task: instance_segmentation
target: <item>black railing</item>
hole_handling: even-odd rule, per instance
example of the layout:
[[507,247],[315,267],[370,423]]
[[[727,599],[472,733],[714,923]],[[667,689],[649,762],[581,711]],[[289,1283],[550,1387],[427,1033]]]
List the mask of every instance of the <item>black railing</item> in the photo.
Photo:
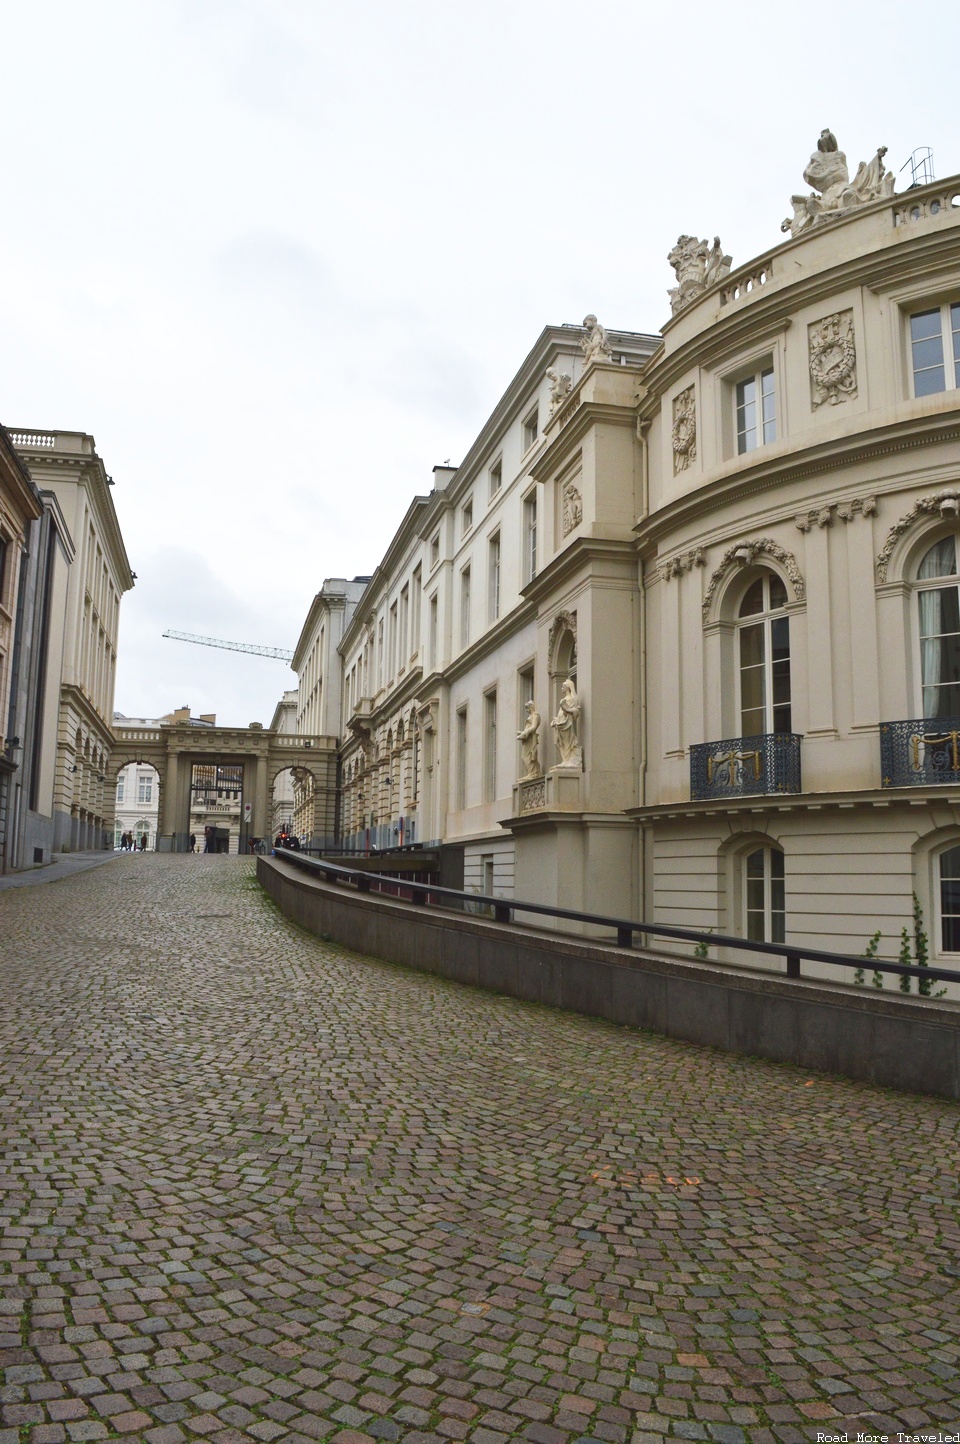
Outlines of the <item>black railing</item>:
[[691,800],[718,799],[762,794],[785,793],[793,794],[801,792],[800,748],[801,736],[793,733],[774,733],[726,739],[690,746]]
[[960,972],[932,966],[909,965],[878,958],[857,957],[794,945],[761,942],[663,925],[593,914],[523,901],[463,891],[426,883],[398,883],[398,878],[363,872],[295,853],[283,852],[278,859],[310,873],[322,875],[329,882],[354,884],[358,892],[365,893],[382,888],[395,896],[399,885],[414,905],[427,906],[433,897],[439,900],[483,910],[497,923],[514,923],[516,913],[525,913],[584,923],[616,932],[616,946],[623,948],[633,948],[635,936],[665,937],[691,943],[703,951],[696,954],[706,959],[706,950],[719,947],[785,958],[787,978],[800,978],[802,961],[827,963],[851,970],[887,973],[930,981],[960,982]]
[[883,787],[900,787],[960,783],[960,717],[940,717],[880,723],[881,775]]

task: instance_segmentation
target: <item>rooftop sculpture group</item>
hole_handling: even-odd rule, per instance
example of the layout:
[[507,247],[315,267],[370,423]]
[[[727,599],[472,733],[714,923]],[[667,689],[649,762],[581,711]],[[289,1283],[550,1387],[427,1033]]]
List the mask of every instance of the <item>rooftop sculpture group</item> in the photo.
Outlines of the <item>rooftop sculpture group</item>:
[[672,313],[676,314],[705,291],[710,286],[727,275],[731,268],[731,257],[723,253],[719,237],[715,237],[711,247],[708,242],[689,235],[681,235],[667,258],[675,270],[678,286],[669,290]]
[[894,190],[895,175],[885,170],[883,159],[888,148],[880,147],[870,162],[861,162],[851,183],[845,154],[839,149],[837,139],[829,129],[824,129],[802,177],[818,193],[792,196],[793,216],[782,221],[781,230],[794,237],[815,225],[835,219],[851,208],[891,196]]

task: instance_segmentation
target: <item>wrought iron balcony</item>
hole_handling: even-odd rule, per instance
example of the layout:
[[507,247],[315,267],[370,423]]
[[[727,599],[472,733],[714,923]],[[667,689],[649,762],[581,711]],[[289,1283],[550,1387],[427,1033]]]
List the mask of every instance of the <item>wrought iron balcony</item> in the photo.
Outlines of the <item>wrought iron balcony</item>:
[[777,733],[727,739],[692,746],[690,750],[691,800],[720,799],[753,795],[799,793],[801,789],[800,734]]
[[880,723],[881,772],[883,787],[903,787],[960,783],[960,717],[940,717]]

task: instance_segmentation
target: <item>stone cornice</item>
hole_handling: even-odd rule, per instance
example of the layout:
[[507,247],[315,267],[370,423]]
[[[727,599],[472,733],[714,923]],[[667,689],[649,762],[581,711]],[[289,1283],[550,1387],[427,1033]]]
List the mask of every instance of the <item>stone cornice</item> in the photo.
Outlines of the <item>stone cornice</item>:
[[74,706],[90,729],[96,731],[99,738],[108,749],[113,745],[113,734],[111,726],[96,710],[94,706],[80,686],[74,683],[64,683],[61,687],[61,702],[68,702]]
[[560,467],[572,451],[582,444],[583,439],[593,425],[600,424],[634,428],[636,419],[635,405],[617,405],[612,402],[582,402],[572,414],[566,425],[543,449],[529,468],[529,475],[538,481],[544,481]]
[[481,636],[444,668],[441,675],[445,684],[454,681],[468,671],[488,653],[493,651],[507,639],[536,617],[536,608],[528,598],[522,602],[485,631]]
[[863,789],[839,792],[807,792],[795,795],[778,794],[745,796],[725,800],[681,801],[624,809],[625,815],[640,822],[694,820],[708,816],[750,813],[852,810],[859,807],[876,809],[947,804],[960,809],[960,787],[952,793],[942,787],[928,786],[899,788]]
[[[960,404],[935,413],[906,419],[786,452],[779,451],[768,459],[760,459],[750,465],[729,468],[690,493],[661,507],[637,524],[635,531],[642,548],[690,521],[712,515],[728,501],[762,493],[792,481],[919,448],[960,440]],[[883,486],[875,477],[870,482],[870,490],[882,494]],[[743,526],[754,525],[748,518]]]
[[[81,444],[81,450],[60,449],[56,447],[31,447],[27,441],[19,442],[16,449],[26,462],[32,478],[39,488],[46,481],[56,482],[59,472],[70,472],[69,480],[86,487],[98,520],[100,534],[111,559],[121,594],[133,588],[134,581],[103,461],[96,451],[93,438],[84,434],[55,432],[48,434],[55,437],[75,436]],[[13,429],[15,434],[26,436],[30,433],[18,433]]]
[[628,536],[621,538],[604,538],[586,535],[576,538],[551,560],[522,590],[523,597],[537,606],[551,595],[555,589],[562,588],[574,575],[592,562],[601,560],[621,562],[633,567],[636,563],[636,543]]

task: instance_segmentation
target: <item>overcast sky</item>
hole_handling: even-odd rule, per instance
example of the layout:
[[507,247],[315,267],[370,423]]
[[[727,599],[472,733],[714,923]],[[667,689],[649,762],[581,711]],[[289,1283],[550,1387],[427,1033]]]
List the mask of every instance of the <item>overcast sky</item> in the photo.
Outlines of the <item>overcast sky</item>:
[[938,177],[960,172],[954,72],[960,26],[956,3],[934,0],[917,15],[897,3],[816,6],[548,0],[388,0],[1,0],[0,418],[8,427],[79,429],[93,434],[107,469],[137,585],[122,603],[116,708],[129,715],[157,715],[184,703],[233,724],[270,720],[276,700],[296,679],[284,664],[161,639],[164,628],[293,648],[310,601],[325,577],[371,573],[414,493],[429,490],[432,465],[462,456],[545,324],[579,321],[591,310],[609,327],[656,332],[669,315],[667,253],[680,231],[720,237],[737,266],[774,245],[821,128],[831,126],[853,169],[884,143],[896,171],[919,144],[932,144]]

